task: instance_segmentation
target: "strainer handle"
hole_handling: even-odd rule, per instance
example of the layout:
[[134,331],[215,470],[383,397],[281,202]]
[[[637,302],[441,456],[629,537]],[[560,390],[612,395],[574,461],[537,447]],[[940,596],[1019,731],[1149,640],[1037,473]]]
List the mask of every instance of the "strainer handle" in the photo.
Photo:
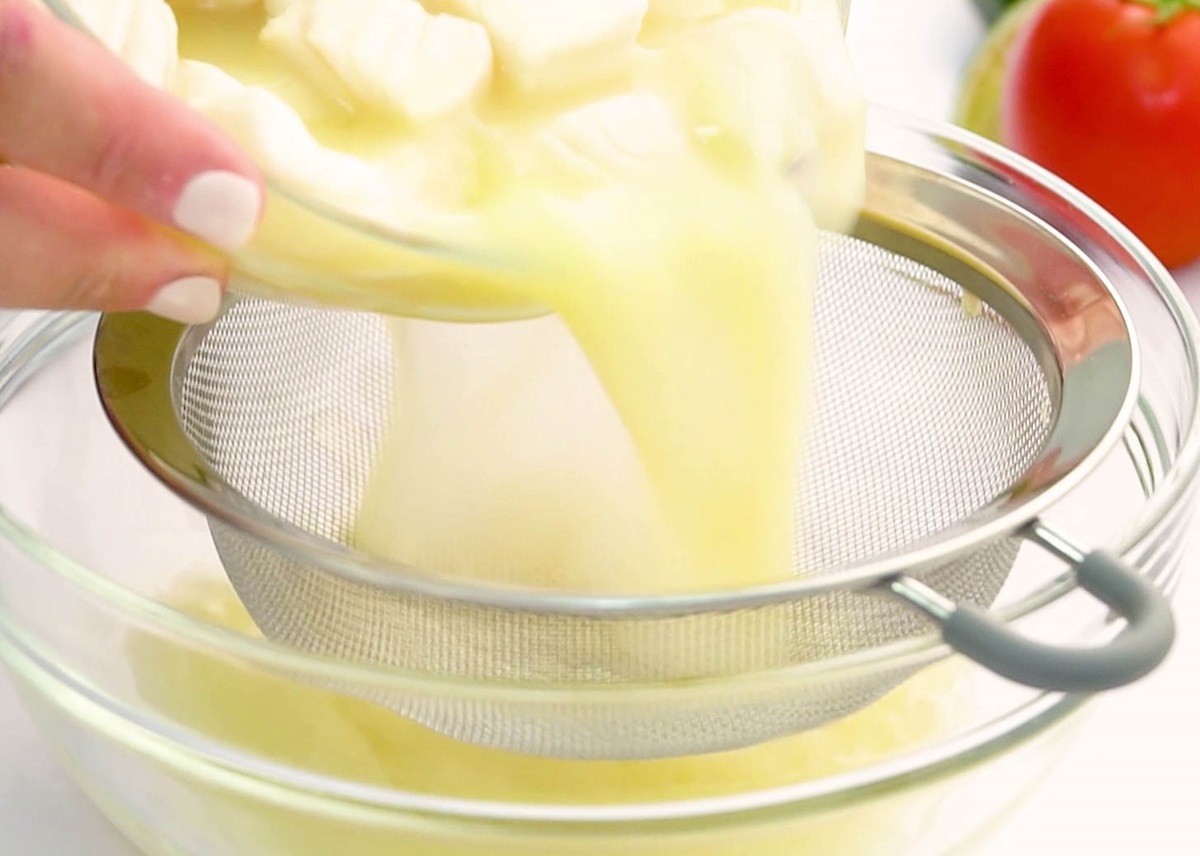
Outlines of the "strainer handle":
[[1033,687],[1060,692],[1096,692],[1115,688],[1137,681],[1160,665],[1171,649],[1175,635],[1175,625],[1169,601],[1152,584],[1124,562],[1101,550],[1071,559],[1079,586],[1112,608],[1128,622],[1126,628],[1108,644],[1094,648],[1064,648],[1037,642],[1022,636],[987,611],[969,605],[937,603],[941,596],[921,585],[920,590],[901,591],[915,581],[908,578],[893,582],[892,590],[939,621],[944,641],[962,654],[1006,678]]

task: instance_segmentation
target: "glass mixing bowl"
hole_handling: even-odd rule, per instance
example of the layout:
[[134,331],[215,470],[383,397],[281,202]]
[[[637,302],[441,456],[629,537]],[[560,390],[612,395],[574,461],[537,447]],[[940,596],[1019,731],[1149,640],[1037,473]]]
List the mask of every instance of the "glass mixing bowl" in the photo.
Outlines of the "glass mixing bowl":
[[[934,635],[797,668],[697,684],[596,689],[453,680],[309,656],[259,638],[239,610],[220,569],[203,515],[171,494],[134,461],[110,429],[96,399],[90,361],[92,315],[19,313],[0,326],[0,652],[33,716],[94,802],[147,853],[168,856],[310,856],[412,852],[429,856],[758,853],[767,856],[947,856],[985,833],[1051,764],[1080,720],[1088,699],[1016,687],[950,655]],[[909,124],[899,138],[887,133],[886,156],[922,164],[1002,196],[1056,227],[1109,276],[1131,315],[1144,360],[1137,410],[1122,445],[1044,517],[1087,543],[1111,549],[1168,592],[1177,582],[1198,462],[1196,324],[1170,277],[1123,228],[1077,193],[1005,151],[955,130]],[[633,694],[657,704],[692,693],[738,693],[764,682],[803,685],[910,665],[927,668],[882,702],[832,726],[738,753],[630,766],[528,759],[466,747],[399,721],[393,714],[320,687],[341,686],[362,697],[380,691],[501,705],[517,701],[569,705],[594,692],[628,705]],[[1075,587],[1072,574],[1032,549],[1021,553],[996,610],[1024,633],[1061,644],[1098,644],[1118,632],[1121,623]]]

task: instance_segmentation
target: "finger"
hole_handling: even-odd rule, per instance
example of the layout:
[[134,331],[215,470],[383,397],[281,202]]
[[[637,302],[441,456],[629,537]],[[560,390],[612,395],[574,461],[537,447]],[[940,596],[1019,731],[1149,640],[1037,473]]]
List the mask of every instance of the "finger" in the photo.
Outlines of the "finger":
[[95,40],[67,26],[26,0],[0,0],[0,154],[8,160],[60,177],[118,205],[193,234],[224,249],[235,249],[249,240],[258,223],[263,197],[261,179],[253,163],[216,127],[175,98],[149,86]]
[[0,166],[0,299],[0,305],[25,308],[70,308],[121,311],[143,308],[184,323],[202,323],[216,316],[226,273],[223,260],[212,251],[137,214],[111,205],[64,181],[15,166]]

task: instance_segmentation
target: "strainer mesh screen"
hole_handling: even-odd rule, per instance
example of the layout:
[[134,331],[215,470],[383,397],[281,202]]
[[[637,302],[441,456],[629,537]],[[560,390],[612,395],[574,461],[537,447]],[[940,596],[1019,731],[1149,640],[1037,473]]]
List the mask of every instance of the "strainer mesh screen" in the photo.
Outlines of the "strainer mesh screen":
[[383,325],[356,314],[304,310],[267,302],[245,301],[210,331],[188,362],[177,397],[181,423],[207,462],[239,492],[272,515],[324,538],[344,541],[352,529],[360,497],[366,487],[373,458],[386,430],[392,377],[389,339]]
[[921,264],[874,245],[848,238],[826,237],[816,304],[816,370],[811,447],[798,483],[798,567],[811,571],[845,566],[901,548],[964,519],[1013,485],[1036,459],[1052,427],[1055,411],[1047,383],[1033,351],[1006,321],[985,305],[976,316],[957,284]]
[[[816,300],[814,399],[804,462],[797,477],[797,572],[825,573],[911,544],[965,518],[1010,488],[1036,459],[1055,419],[1055,402],[1034,350],[997,311],[967,312],[957,284],[915,262],[854,238],[826,236]],[[425,675],[598,687],[758,674],[883,644],[928,630],[925,621],[889,598],[845,590],[754,609],[674,617],[588,618],[463,603],[374,588],[325,571],[214,521],[214,536],[227,572],[264,633],[307,650],[390,665]],[[393,353],[385,323],[377,316],[241,300],[178,363],[177,401],[184,430],[231,489],[266,511],[317,535],[346,543],[392,408]],[[415,690],[370,696],[413,719],[456,737],[506,749],[578,757],[632,757],[712,751],[794,732],[843,716],[881,696],[910,672],[896,671],[855,679],[809,679],[661,703],[437,699]],[[954,601],[990,605],[1017,555],[1017,542],[1005,538],[922,576]]]

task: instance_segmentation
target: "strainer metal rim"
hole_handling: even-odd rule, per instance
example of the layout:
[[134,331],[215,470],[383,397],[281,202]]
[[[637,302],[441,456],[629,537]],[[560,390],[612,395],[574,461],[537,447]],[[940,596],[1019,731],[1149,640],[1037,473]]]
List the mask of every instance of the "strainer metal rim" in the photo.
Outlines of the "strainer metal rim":
[[[1020,532],[1056,502],[1076,487],[1119,440],[1136,406],[1140,361],[1131,318],[1121,300],[1097,269],[1096,276],[1119,313],[1130,339],[1129,379],[1114,417],[1073,467],[1047,487],[1021,499],[1020,503],[956,534],[941,533],[929,542],[853,566],[774,584],[736,590],[636,597],[584,595],[450,580],[426,574],[417,568],[377,560],[318,538],[254,509],[240,506],[235,497],[204,464],[173,417],[171,371],[143,381],[156,399],[153,431],[163,435],[149,443],[132,431],[114,403],[114,387],[102,374],[122,362],[105,354],[103,340],[138,341],[139,366],[155,365],[169,370],[188,327],[147,315],[107,316],[102,320],[97,347],[97,365],[103,402],[123,439],[156,476],[195,507],[226,522],[262,543],[348,578],[390,590],[502,608],[591,616],[680,615],[704,611],[746,609],[840,589],[862,589],[899,574],[919,575],[921,570],[949,561],[995,539]],[[873,128],[894,132],[925,134],[940,142],[978,147],[978,140],[968,133],[885,111],[876,111]],[[1046,188],[1091,217],[1094,212],[1076,191],[1015,155],[998,148],[985,154]],[[991,197],[992,203],[1019,213],[1014,204],[973,185],[972,194]],[[1042,220],[1036,221],[1043,231],[1056,235],[1065,248],[1073,245]],[[946,181],[967,182],[948,176],[939,177]],[[876,154],[880,161],[896,159]]]
[[[280,644],[227,629],[181,611],[112,580],[61,551],[23,521],[0,506],[0,536],[84,596],[132,619],[138,626],[191,646],[211,647],[268,668],[289,670],[323,679],[355,680],[370,685],[460,688],[479,694],[546,693],[548,688],[490,684],[408,673],[395,668],[327,656],[306,654]],[[939,123],[885,111],[877,111],[892,116],[932,144],[945,147],[947,142],[1001,163],[1016,166],[1077,207],[1113,238],[1117,247],[1130,258],[1132,271],[1146,279],[1182,350],[1179,367],[1194,384],[1200,377],[1200,324],[1167,269],[1119,222],[1077,191],[997,145],[962,130]],[[1193,404],[1173,427],[1180,441],[1167,460],[1162,478],[1151,483],[1146,503],[1124,531],[1114,534],[1109,548],[1130,561],[1162,537],[1163,527],[1193,487],[1200,465],[1200,408]],[[0,312],[0,341],[6,354],[0,365],[0,404],[8,400],[52,353],[90,331],[96,319],[91,313],[34,313]],[[1009,622],[1021,619],[1070,594],[1079,587],[1070,571],[1055,576],[996,610],[997,617]],[[937,660],[949,650],[935,632],[872,651],[866,660],[888,668],[895,657],[925,652]],[[842,657],[815,663],[823,674],[835,674],[842,665]],[[793,669],[771,675],[774,680],[791,680]]]

